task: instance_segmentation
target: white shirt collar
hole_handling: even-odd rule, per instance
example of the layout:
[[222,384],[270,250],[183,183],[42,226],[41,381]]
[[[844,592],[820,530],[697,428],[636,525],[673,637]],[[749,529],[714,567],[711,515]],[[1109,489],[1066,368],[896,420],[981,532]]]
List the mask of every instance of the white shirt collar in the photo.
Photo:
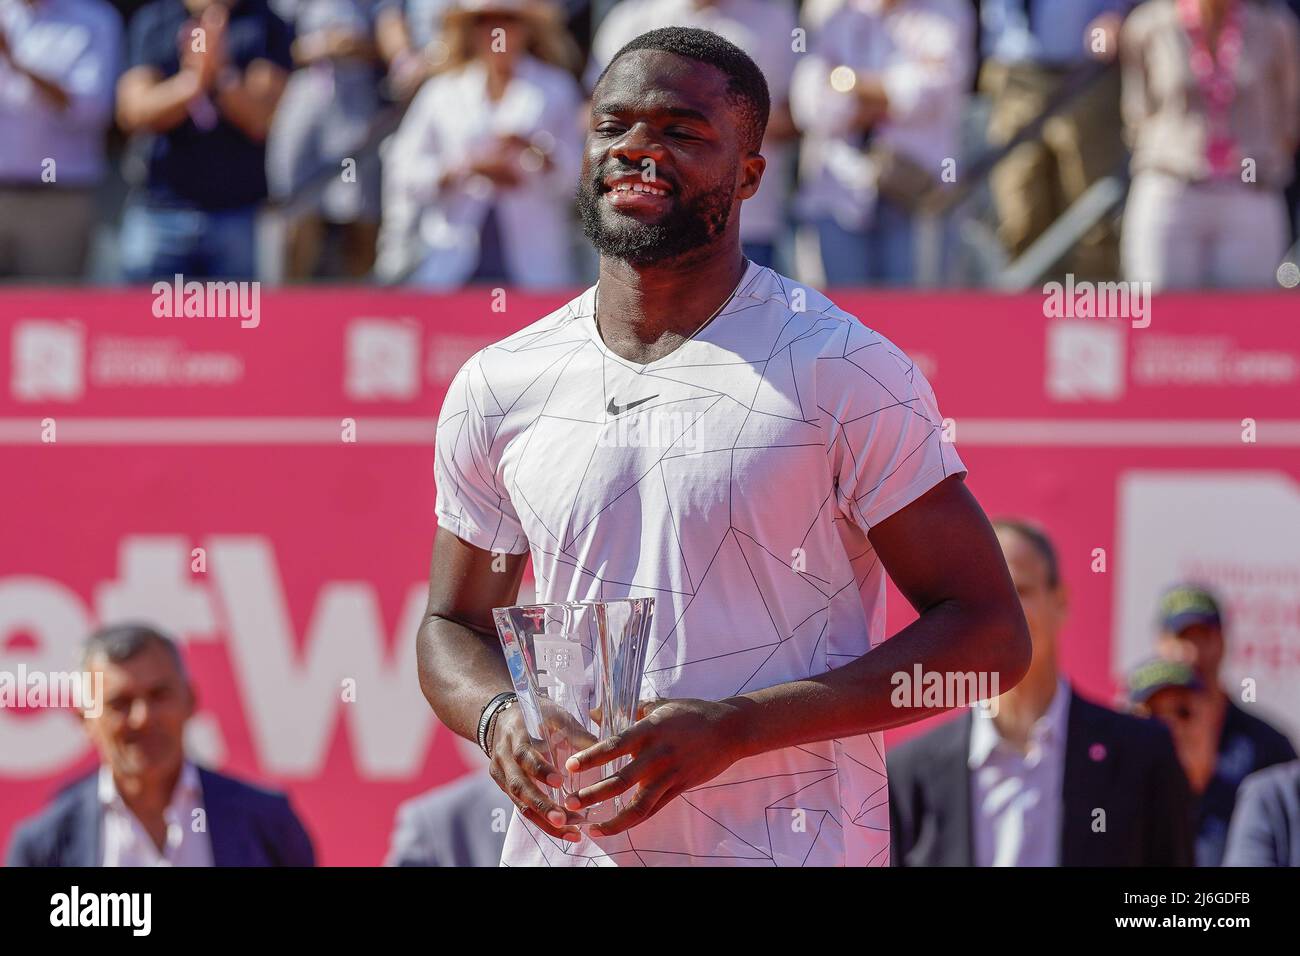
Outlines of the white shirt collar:
[[[1071,692],[1068,682],[1059,676],[1056,689],[1047,710],[1035,721],[1030,734],[1030,749],[1054,746],[1064,741]],[[968,757],[968,768],[975,770],[987,763],[993,753],[1004,741],[993,718],[977,712],[973,716]]]
[[[764,279],[775,280],[775,274],[765,267],[759,265],[752,260],[746,258],[746,266],[736,290],[720,312],[719,316],[731,311],[739,300],[767,301],[771,299],[783,299],[787,293],[778,281],[763,281]],[[598,282],[587,288],[578,298],[576,305],[576,316],[580,318],[594,318],[598,286]],[[765,278],[762,273],[771,273]]]
[[[185,760],[173,792],[168,803],[168,810],[176,807],[189,798],[193,798],[201,804],[201,786],[196,766],[189,761]],[[106,765],[101,764],[98,775],[97,792],[101,806],[116,806],[125,808],[125,803],[118,792],[111,769]]]
[[200,773],[192,763],[185,762],[163,814],[166,830],[165,845],[161,848],[156,845],[151,834],[124,802],[107,767],[99,771],[97,791],[101,809],[100,863],[104,866],[209,866],[214,865],[212,845],[207,832]]

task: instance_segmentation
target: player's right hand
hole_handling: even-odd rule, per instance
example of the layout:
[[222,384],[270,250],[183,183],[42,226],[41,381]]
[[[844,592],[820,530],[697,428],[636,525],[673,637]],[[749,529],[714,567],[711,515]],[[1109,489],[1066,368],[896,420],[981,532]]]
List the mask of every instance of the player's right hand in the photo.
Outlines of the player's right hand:
[[561,787],[564,778],[535,748],[525,726],[521,708],[518,704],[507,709],[497,717],[491,747],[490,776],[515,805],[519,813],[536,826],[552,836],[577,843],[581,838],[576,823],[579,817],[553,801],[545,787]]

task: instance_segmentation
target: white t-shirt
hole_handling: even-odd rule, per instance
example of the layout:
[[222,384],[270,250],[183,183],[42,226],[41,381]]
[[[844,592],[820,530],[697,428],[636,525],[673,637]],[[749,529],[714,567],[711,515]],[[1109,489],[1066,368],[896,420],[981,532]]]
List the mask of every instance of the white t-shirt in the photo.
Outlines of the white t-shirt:
[[[641,697],[719,699],[828,671],[858,658],[885,638],[884,575],[866,532],[964,465],[942,431],[933,391],[907,355],[815,291],[750,262],[736,293],[714,320],[671,354],[645,366],[620,359],[605,346],[594,323],[594,286],[562,308],[473,356],[455,377],[441,411],[436,447],[437,515],[440,526],[480,549],[532,554],[539,603],[653,596],[656,608]],[[743,760],[701,787],[685,792],[643,824],[617,835],[573,844],[553,839],[514,815],[507,835],[503,865],[888,865],[889,829],[883,735],[876,733],[782,749]]]

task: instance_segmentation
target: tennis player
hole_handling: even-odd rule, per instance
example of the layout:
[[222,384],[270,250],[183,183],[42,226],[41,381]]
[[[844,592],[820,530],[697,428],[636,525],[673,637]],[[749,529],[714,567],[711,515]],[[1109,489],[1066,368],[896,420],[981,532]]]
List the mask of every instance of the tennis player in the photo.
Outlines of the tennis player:
[[[436,445],[437,519],[428,611],[417,640],[421,687],[443,724],[488,750],[491,775],[515,804],[503,854],[504,865],[886,865],[889,861],[888,802],[882,731],[954,705],[895,707],[896,675],[982,673],[1009,690],[1027,671],[1030,640],[996,537],[963,480],[966,469],[947,440],[931,387],[903,351],[820,294],[743,258],[737,233],[742,204],[760,188],[769,97],[762,73],[741,50],[708,31],[670,27],[643,34],[618,52],[595,88],[577,200],[585,234],[600,252],[599,282],[562,308],[471,357],[455,378],[440,414]],[[558,804],[548,793],[561,777],[529,741],[492,622],[491,608],[514,604],[530,552],[541,602],[654,596],[654,625],[643,686],[647,712],[629,731],[574,757],[583,769],[631,754],[627,768]],[[918,619],[885,642],[885,574],[920,613]],[[578,831],[573,812],[623,792],[627,807],[606,825]]]

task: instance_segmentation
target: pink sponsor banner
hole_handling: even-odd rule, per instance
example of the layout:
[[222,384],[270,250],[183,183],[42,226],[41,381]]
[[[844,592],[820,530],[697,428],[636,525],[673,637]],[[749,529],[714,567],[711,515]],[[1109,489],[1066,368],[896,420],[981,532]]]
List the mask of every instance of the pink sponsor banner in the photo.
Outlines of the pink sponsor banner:
[[[0,672],[73,669],[78,642],[99,622],[130,617],[154,620],[182,639],[201,699],[189,744],[212,766],[288,791],[327,864],[374,864],[383,858],[397,803],[481,765],[472,748],[439,726],[418,691],[412,659],[433,532],[433,435],[440,400],[457,368],[473,351],[562,305],[568,296],[478,291],[443,297],[353,289],[266,292],[257,299],[257,317],[158,318],[150,290],[92,293],[0,292],[0,466],[5,492],[0,538]],[[1293,295],[1157,297],[1145,317],[1107,320],[1046,316],[1042,296],[890,295],[852,292],[833,298],[908,351],[929,376],[986,511],[1037,518],[1055,535],[1072,600],[1062,663],[1084,692],[1109,701],[1118,673],[1149,650],[1155,589],[1174,576],[1198,576],[1221,588],[1234,617],[1228,668],[1232,680],[1254,680],[1262,710],[1300,731],[1300,704],[1283,698],[1300,676],[1300,560],[1292,543],[1300,533],[1300,336]],[[1,707],[0,846],[14,825],[95,761],[70,712]],[[894,594],[890,630],[912,616]]]

